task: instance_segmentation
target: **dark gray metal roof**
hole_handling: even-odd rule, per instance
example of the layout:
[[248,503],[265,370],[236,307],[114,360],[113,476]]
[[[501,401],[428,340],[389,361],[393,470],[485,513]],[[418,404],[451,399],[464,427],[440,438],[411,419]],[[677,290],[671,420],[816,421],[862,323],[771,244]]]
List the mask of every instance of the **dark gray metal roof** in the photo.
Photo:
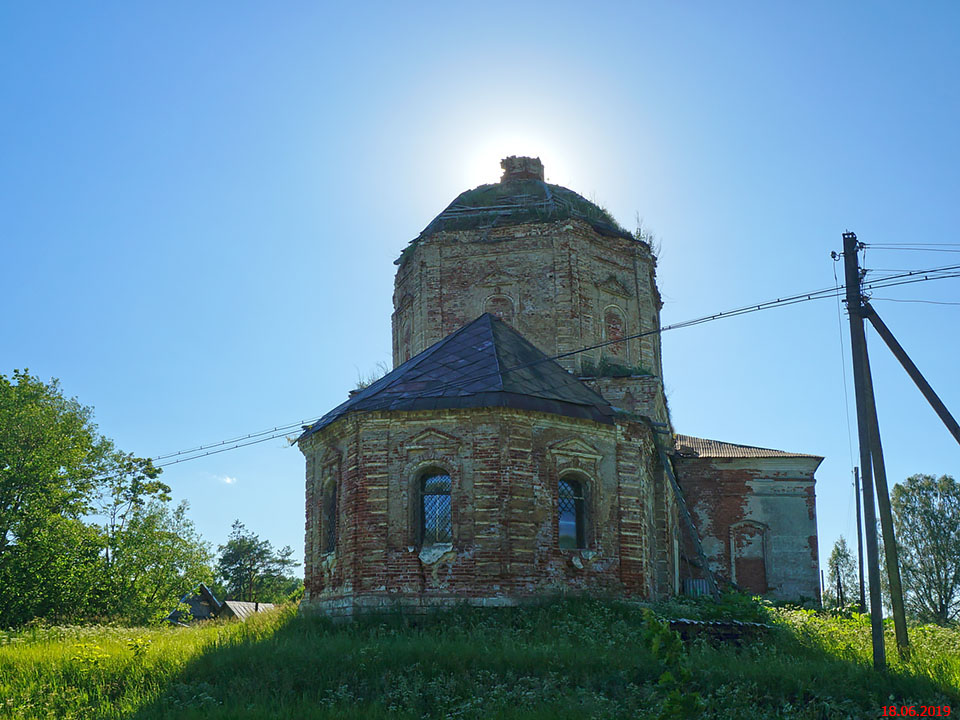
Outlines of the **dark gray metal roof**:
[[301,440],[350,412],[505,407],[533,410],[613,424],[614,411],[602,397],[547,356],[511,327],[488,313],[481,316],[407,361],[342,404],[305,429]]
[[618,225],[608,212],[573,191],[558,185],[549,184],[537,179],[511,179],[495,184],[483,185],[462,193],[422,231],[421,236],[444,230],[453,230],[516,224],[531,222],[546,222],[573,217],[578,217],[590,223],[601,234],[633,239],[632,235]]
[[485,185],[463,192],[428,225],[404,250],[395,263],[402,264],[412,248],[422,239],[438,232],[501,227],[521,224],[554,222],[570,218],[577,218],[586,222],[601,235],[636,240],[635,236],[620,226],[608,212],[575,192],[564,187],[529,178],[505,178],[498,183]]

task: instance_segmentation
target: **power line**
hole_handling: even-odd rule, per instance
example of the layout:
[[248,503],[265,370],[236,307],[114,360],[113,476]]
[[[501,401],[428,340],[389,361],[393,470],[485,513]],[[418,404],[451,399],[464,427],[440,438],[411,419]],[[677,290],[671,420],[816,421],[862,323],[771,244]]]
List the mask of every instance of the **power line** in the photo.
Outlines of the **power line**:
[[213,455],[272,440],[287,436],[286,433],[280,433],[248,442],[240,443],[227,447],[222,447],[218,449],[187,457],[183,457],[178,459],[156,464],[156,467],[162,468],[172,465]]
[[894,251],[910,251],[929,252],[952,253],[960,253],[960,248],[919,247],[889,247],[879,247],[870,245],[869,248],[879,251],[893,250]]
[[[494,373],[486,373],[438,385],[434,390],[453,388],[498,374],[517,371],[550,360],[554,361],[604,347],[672,330],[690,327],[725,318],[734,317],[776,307],[791,305],[816,299],[838,297],[841,291],[835,286],[749,305],[680,322],[617,339],[542,358]],[[290,430],[307,425],[310,421],[302,421],[247,435],[161,456],[154,459],[178,458],[164,463],[156,463],[156,467],[164,467],[284,437]],[[960,264],[922,271],[912,271],[863,283],[863,290],[890,287],[932,280],[960,277],[960,272],[941,274],[946,271],[960,270]],[[581,381],[571,375],[570,383]],[[199,454],[194,454],[201,450],[208,450]]]
[[[955,264],[934,268],[910,270],[891,270],[897,274],[888,276],[881,276],[875,280],[881,280],[905,277],[916,275],[931,274],[952,271],[960,269],[960,264]],[[864,268],[864,272],[868,274],[877,271],[876,269]]]
[[937,305],[960,306],[960,302],[937,301],[917,299],[902,299],[888,298],[872,297],[871,300],[876,300],[905,303],[920,303]]
[[861,243],[866,247],[876,248],[891,247],[960,247],[960,243]]
[[[550,357],[546,357],[527,363],[500,371],[502,373],[512,372],[549,360],[556,360],[614,344],[640,338],[670,330],[690,327],[723,318],[733,317],[779,306],[789,305],[816,299],[829,298],[837,295],[838,289],[834,287],[790,296],[676,323],[656,329],[578,349]],[[288,431],[307,423],[293,423],[286,426],[277,426],[277,432],[255,440],[253,438],[274,431],[269,430],[244,436],[235,440],[251,439],[247,442],[223,441],[197,449],[216,448],[200,454],[193,454],[197,450],[172,453],[166,457],[185,456],[165,463],[158,463],[157,467],[163,467],[280,438],[286,436]],[[877,287],[891,287],[899,285],[960,276],[960,272],[954,274],[932,277],[910,277],[899,282],[889,282],[904,276],[893,276],[864,284],[864,289],[873,289]],[[440,390],[474,382],[494,373],[486,373],[479,376],[474,376],[438,385],[434,390]],[[938,268],[928,272],[932,274],[949,268]],[[921,271],[912,271],[905,276],[912,276]],[[580,382],[577,378],[571,376],[570,382]]]
[[156,456],[152,460],[160,460],[174,457],[216,447],[257,437],[270,433],[274,433],[283,430],[299,427],[306,423],[312,422],[308,419],[280,425],[253,433],[221,441],[204,444],[188,449]]

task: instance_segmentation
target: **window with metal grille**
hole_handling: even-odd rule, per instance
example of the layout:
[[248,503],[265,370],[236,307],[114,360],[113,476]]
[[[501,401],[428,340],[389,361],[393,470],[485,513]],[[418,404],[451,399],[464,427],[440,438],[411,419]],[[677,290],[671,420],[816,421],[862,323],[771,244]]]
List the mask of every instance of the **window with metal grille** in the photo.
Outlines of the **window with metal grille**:
[[335,482],[331,482],[327,486],[323,496],[323,500],[321,548],[321,552],[326,553],[332,552],[336,549],[337,533],[337,486]]
[[560,548],[585,548],[584,503],[583,484],[576,480],[562,478],[559,482],[558,493],[558,539]]
[[423,545],[452,542],[451,479],[449,475],[443,474],[430,474],[421,480],[421,540]]

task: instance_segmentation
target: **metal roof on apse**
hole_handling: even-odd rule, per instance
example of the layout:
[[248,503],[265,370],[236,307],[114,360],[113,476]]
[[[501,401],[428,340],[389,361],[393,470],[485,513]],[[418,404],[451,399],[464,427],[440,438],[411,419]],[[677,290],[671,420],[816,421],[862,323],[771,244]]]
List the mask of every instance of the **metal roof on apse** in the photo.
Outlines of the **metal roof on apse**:
[[301,440],[351,412],[424,410],[499,407],[533,410],[613,424],[614,411],[601,396],[549,358],[510,326],[488,313],[461,328],[396,368],[325,415],[312,425],[305,427]]
[[778,457],[815,458],[824,459],[820,456],[736,444],[678,434],[675,437],[675,448],[681,457],[728,458],[761,458]]

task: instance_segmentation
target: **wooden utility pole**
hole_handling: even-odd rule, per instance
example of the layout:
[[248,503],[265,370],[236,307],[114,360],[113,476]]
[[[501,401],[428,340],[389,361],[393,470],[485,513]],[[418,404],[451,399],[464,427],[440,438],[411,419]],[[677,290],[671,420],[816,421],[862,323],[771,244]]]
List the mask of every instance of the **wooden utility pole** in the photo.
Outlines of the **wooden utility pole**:
[[859,582],[859,612],[862,614],[866,612],[865,585],[863,561],[862,538],[861,503],[860,488],[859,468],[855,466],[854,471],[857,521],[857,544],[858,560]]
[[864,513],[868,569],[873,650],[874,669],[882,670],[886,667],[882,620],[882,609],[874,501],[872,483],[872,461],[870,449],[870,435],[867,419],[864,357],[866,352],[858,254],[859,247],[855,233],[843,233],[843,248],[845,275],[846,299],[850,321],[851,348],[853,358],[856,405],[857,410],[860,465],[864,486]]
[[955,439],[960,443],[960,424],[951,414],[879,316],[874,308],[868,303],[863,303],[866,316],[894,355],[904,368]]
[[868,352],[864,352],[865,382],[868,397],[867,408],[868,413],[867,420],[869,426],[877,504],[879,509],[881,529],[884,543],[886,566],[898,649],[898,653],[902,659],[909,657],[909,646],[897,549],[880,435]]
[[839,561],[836,566],[836,586],[837,608],[841,609],[845,607],[845,600],[843,591],[841,571]]
[[[960,443],[960,426],[869,303],[865,301],[860,291],[861,274],[858,261],[859,244],[854,233],[843,233],[844,248],[846,295],[851,327],[851,345],[853,356],[861,461],[864,471],[864,500],[867,529],[867,542],[872,614],[876,606],[874,600],[874,568],[875,558],[871,556],[871,541],[876,545],[873,514],[873,501],[866,498],[871,485],[870,460],[875,479],[892,605],[898,650],[902,659],[909,656],[909,642],[906,625],[901,582],[896,544],[871,374],[863,327],[865,318],[869,319],[878,333],[918,387],[955,439]],[[877,664],[876,630],[874,626],[874,657]]]

